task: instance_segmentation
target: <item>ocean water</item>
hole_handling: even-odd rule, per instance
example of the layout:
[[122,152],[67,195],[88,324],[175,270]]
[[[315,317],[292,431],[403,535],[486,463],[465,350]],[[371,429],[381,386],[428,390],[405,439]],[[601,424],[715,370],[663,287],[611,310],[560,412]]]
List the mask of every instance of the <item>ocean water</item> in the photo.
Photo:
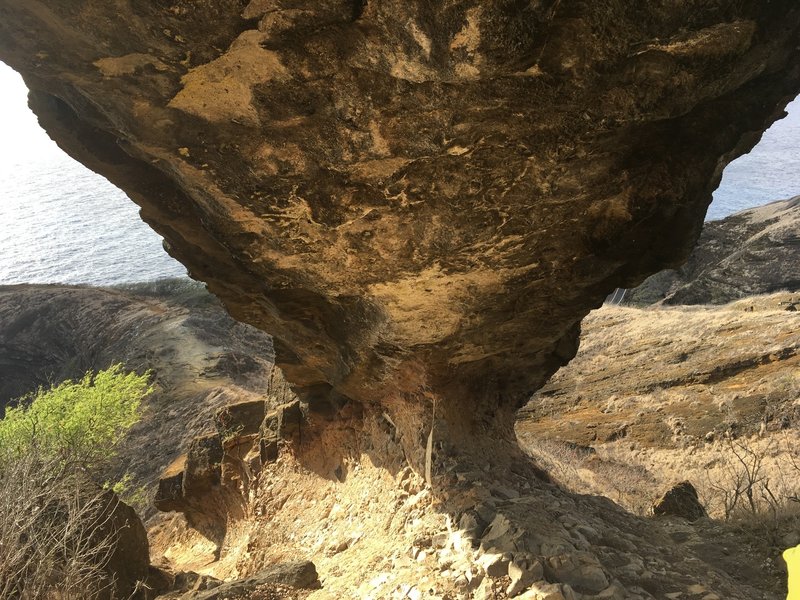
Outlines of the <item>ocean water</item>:
[[187,271],[163,250],[161,238],[139,219],[137,208],[127,196],[103,178],[90,171],[63,154],[55,154],[47,160],[18,162],[0,164],[0,224],[3,228],[0,243],[0,283],[84,283],[98,285],[147,281],[166,277],[185,276]]
[[102,177],[90,171],[63,153],[39,127],[35,117],[27,107],[27,90],[20,76],[0,62],[0,284],[23,283],[83,283],[97,285],[140,282],[186,275],[186,269],[164,251],[161,238],[139,219],[137,206],[122,192]]
[[[93,173],[61,152],[39,127],[34,116],[27,108],[27,91],[20,77],[0,62],[0,284],[19,283],[82,283],[100,285],[140,282],[185,275],[185,269],[164,252],[159,236],[138,219],[137,207],[120,191],[103,178]],[[790,116],[774,125],[751,153],[728,166],[706,219],[718,219],[743,209],[800,194],[800,99],[790,106]]]
[[750,153],[741,157],[728,165],[723,174],[721,184],[714,194],[712,203],[707,213],[706,220],[716,220],[745,209],[800,195],[800,97],[787,106],[788,116],[778,121],[764,133],[760,142]]

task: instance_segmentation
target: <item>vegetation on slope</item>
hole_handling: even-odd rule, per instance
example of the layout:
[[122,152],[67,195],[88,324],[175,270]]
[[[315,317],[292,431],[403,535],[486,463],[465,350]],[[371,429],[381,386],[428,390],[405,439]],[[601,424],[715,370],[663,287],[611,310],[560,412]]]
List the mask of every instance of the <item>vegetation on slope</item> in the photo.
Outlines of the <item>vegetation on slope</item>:
[[[122,437],[137,422],[142,398],[150,391],[148,376],[124,372],[119,364],[95,374],[88,373],[79,381],[69,381],[23,398],[7,409],[0,425],[0,598],[38,599],[45,598],[74,599],[115,598],[121,591],[114,563],[119,561],[120,551],[129,557],[134,556],[137,544],[130,544],[131,539],[138,539],[138,549],[145,548],[144,556],[135,557],[146,566],[146,539],[141,524],[117,498],[97,482],[98,470],[112,458]],[[122,539],[131,547],[120,549]]]

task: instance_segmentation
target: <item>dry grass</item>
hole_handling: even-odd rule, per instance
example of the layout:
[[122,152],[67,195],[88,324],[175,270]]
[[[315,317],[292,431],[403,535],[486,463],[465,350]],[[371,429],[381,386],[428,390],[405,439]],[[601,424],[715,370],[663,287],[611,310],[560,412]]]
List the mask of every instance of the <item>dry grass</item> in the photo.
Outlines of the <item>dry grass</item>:
[[60,462],[42,457],[32,451],[0,469],[0,598],[24,600],[90,600],[101,597],[109,597],[114,586],[104,569],[114,553],[117,537],[111,520],[116,498],[98,489],[79,471],[72,472]]
[[783,310],[788,293],[743,300],[723,307],[631,308],[606,307],[592,314],[585,323],[581,349],[575,360],[556,375],[522,412],[517,429],[521,443],[567,487],[578,492],[606,495],[636,513],[643,514],[664,491],[679,480],[692,480],[711,516],[729,519],[755,515],[785,515],[800,507],[794,500],[800,493],[800,435],[800,314]]

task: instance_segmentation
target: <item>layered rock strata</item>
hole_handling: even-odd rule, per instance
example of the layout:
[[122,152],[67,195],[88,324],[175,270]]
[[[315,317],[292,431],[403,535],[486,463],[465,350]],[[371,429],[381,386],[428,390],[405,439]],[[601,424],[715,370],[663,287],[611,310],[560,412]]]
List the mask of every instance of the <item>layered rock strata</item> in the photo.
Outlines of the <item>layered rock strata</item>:
[[579,321],[615,287],[631,287],[656,270],[682,261],[698,235],[706,207],[726,163],[749,149],[800,88],[800,9],[795,1],[584,2],[575,0],[421,2],[404,0],[215,0],[145,3],[90,0],[0,0],[0,57],[22,73],[31,90],[30,104],[48,133],[69,153],[121,186],[142,209],[142,218],[165,237],[170,252],[222,299],[231,314],[276,336],[277,363],[308,402],[335,408],[352,399],[386,412],[405,433],[403,443],[418,463],[435,406],[440,436],[474,435],[490,429],[510,439],[513,411],[577,350]]

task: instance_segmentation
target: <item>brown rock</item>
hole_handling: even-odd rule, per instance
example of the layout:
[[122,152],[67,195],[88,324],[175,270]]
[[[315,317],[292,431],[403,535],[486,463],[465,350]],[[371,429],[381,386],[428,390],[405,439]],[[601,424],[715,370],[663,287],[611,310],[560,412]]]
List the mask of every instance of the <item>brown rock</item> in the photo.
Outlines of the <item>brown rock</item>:
[[194,591],[183,595],[181,600],[222,600],[226,598],[245,596],[261,586],[276,584],[299,589],[314,589],[319,587],[318,575],[314,564],[309,561],[297,561],[272,566],[248,578],[221,584],[212,589],[200,592]]
[[653,506],[653,514],[657,516],[666,515],[682,517],[690,521],[694,521],[707,515],[706,511],[699,500],[697,492],[693,485],[688,480],[675,485],[662,496]]
[[189,447],[184,470],[183,483],[184,495],[199,495],[220,484],[221,470],[221,465],[223,458],[222,444],[219,435],[216,433],[194,438]]
[[266,415],[261,426],[261,461],[266,462],[271,462],[277,459],[280,440],[288,440],[299,435],[302,423],[304,418],[300,402],[296,400],[280,406]]
[[186,461],[186,455],[182,455],[173,462],[161,475],[159,479],[157,491],[154,500],[154,504],[157,509],[165,512],[176,511],[180,511],[184,494],[183,487],[184,474]]
[[223,439],[233,436],[244,436],[257,433],[265,415],[265,400],[252,400],[250,401],[240,402],[228,405],[220,409],[215,416],[215,421],[219,432]]
[[[205,0],[201,6],[179,1],[175,10],[163,3],[105,3],[86,0],[1,1],[0,58],[21,72],[32,89],[29,103],[50,135],[70,153],[120,186],[142,207],[142,217],[164,236],[171,253],[223,300],[232,315],[275,335],[277,360],[292,384],[392,410],[405,403],[426,418],[435,399],[442,436],[510,440],[514,411],[576,352],[580,320],[615,287],[632,287],[657,270],[682,262],[695,239],[724,164],[750,149],[800,87],[800,16],[795,1],[690,3],[487,2],[432,3],[415,0],[328,1],[302,4]],[[407,435],[404,449],[418,466],[425,458],[413,435]],[[415,418],[407,419],[409,433],[420,428]]]
[[140,519],[133,508],[123,502],[110,490],[104,494],[105,511],[101,516],[102,522],[94,533],[100,539],[113,539],[112,550],[103,569],[112,585],[106,592],[109,598],[128,598],[139,589],[139,583],[146,581],[150,574],[149,544],[146,531]]

